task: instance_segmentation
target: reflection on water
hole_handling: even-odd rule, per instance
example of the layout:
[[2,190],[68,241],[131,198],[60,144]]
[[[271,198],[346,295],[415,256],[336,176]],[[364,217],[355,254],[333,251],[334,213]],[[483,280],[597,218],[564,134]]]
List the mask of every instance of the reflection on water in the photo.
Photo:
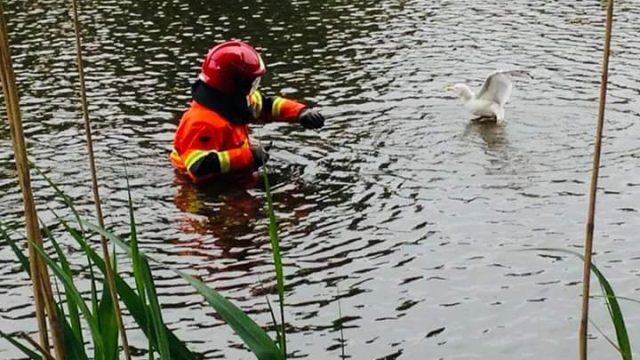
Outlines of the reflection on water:
[[499,150],[509,145],[508,144],[506,133],[505,122],[483,121],[471,121],[465,126],[464,135],[466,137],[473,135],[480,137],[488,150]]
[[[127,195],[123,164],[126,159],[142,247],[157,258],[202,278],[250,313],[259,324],[272,324],[264,294],[275,300],[272,259],[264,203],[264,185],[196,187],[176,176],[167,159],[175,126],[189,99],[189,85],[196,77],[202,56],[216,40],[246,38],[260,49],[270,71],[263,81],[265,93],[281,94],[316,104],[328,118],[327,127],[315,132],[280,123],[253,127],[253,137],[274,144],[269,170],[284,257],[289,347],[296,357],[315,359],[340,357],[339,323],[345,328],[346,353],[355,359],[504,359],[573,358],[575,351],[581,265],[575,259],[517,251],[534,246],[580,248],[598,88],[603,9],[600,2],[561,2],[521,0],[509,2],[353,1],[238,1],[234,3],[196,0],[155,2],[109,0],[84,4],[83,15],[89,101],[93,119],[101,187],[107,221],[119,234],[128,234]],[[76,97],[73,42],[66,4],[61,0],[29,2],[11,0],[6,5],[31,157],[76,201],[82,214],[93,214],[82,124]],[[638,139],[640,40],[636,26],[639,10],[631,2],[619,4],[615,31],[596,240],[596,260],[621,295],[637,297],[637,244],[632,241],[638,225]],[[169,325],[205,358],[249,359],[253,358],[195,291],[168,270],[157,268],[158,288]],[[441,89],[459,81],[479,88],[478,79],[496,68],[516,68],[531,71],[535,78],[515,85],[504,123],[473,123],[462,106]],[[29,283],[6,245],[0,244],[0,313],[0,331],[35,330]],[[19,224],[21,213],[6,122],[0,124],[0,220]],[[34,182],[45,223],[53,222],[45,207],[61,211],[62,205],[40,178]],[[593,358],[610,358],[614,352],[599,333],[593,333],[590,348]],[[640,320],[632,304],[622,304],[635,349],[640,345],[633,332]],[[594,300],[592,319],[608,332],[606,309]],[[0,359],[16,359],[19,355],[7,344],[0,341]],[[71,261],[83,273],[84,256],[70,249]],[[139,348],[146,346],[142,334],[132,331],[132,342]]]

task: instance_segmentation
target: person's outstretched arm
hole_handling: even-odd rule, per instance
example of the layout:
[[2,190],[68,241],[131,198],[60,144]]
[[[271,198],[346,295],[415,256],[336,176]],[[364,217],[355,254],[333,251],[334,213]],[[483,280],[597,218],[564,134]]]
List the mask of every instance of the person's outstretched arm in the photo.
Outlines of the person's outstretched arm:
[[303,127],[311,129],[319,128],[324,125],[324,117],[316,111],[298,102],[278,96],[273,97],[264,95],[256,90],[250,97],[250,105],[253,110],[258,122],[279,122],[300,123]]

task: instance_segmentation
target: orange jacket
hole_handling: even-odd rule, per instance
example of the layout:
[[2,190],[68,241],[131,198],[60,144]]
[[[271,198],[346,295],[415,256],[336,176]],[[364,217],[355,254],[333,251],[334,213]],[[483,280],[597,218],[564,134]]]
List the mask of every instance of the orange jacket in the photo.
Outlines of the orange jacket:
[[[196,183],[219,175],[253,171],[254,166],[247,122],[236,119],[228,119],[234,114],[226,111],[224,101],[219,102],[213,101],[207,106],[198,101],[199,97],[194,97],[189,108],[183,115],[175,134],[173,150],[170,155],[170,161],[175,168],[186,174]],[[257,91],[250,96],[248,101],[249,109],[253,115],[249,122],[269,122],[273,121],[296,122],[300,113],[305,106],[297,102],[279,97],[266,97]],[[222,116],[225,112],[229,116]]]

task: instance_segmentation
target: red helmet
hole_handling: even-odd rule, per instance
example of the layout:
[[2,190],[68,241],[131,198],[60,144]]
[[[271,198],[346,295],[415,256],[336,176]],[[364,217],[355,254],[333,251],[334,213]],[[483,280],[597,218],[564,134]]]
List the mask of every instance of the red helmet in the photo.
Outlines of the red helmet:
[[253,82],[266,73],[266,68],[260,56],[256,50],[248,44],[243,42],[234,40],[224,42],[211,48],[204,60],[199,78],[206,84],[224,93],[231,95],[248,95],[252,88]]

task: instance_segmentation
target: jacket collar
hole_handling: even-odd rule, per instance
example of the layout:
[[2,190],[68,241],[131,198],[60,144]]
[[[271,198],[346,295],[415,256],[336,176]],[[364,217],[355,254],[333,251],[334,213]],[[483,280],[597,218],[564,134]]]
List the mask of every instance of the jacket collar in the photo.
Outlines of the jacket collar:
[[237,124],[247,124],[253,120],[253,115],[247,101],[247,98],[242,96],[232,96],[225,94],[218,90],[205,84],[200,79],[192,84],[192,98],[202,105],[216,112],[232,123]]

